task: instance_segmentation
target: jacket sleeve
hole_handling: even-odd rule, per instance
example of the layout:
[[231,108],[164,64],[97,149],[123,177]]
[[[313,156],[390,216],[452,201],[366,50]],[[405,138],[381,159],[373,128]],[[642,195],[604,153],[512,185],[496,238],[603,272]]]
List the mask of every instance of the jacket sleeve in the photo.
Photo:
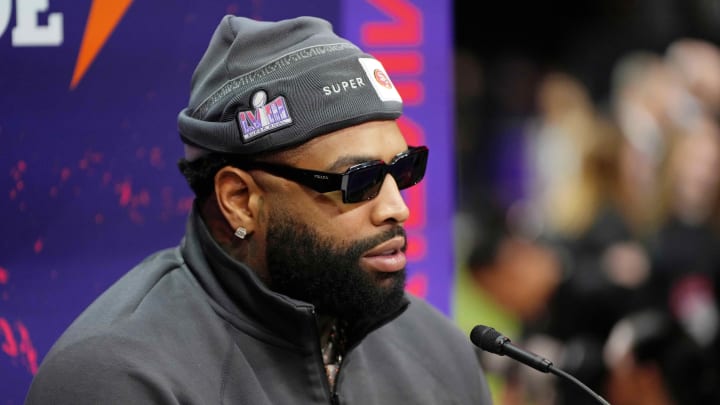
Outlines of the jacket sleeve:
[[79,342],[61,350],[51,352],[43,362],[31,384],[25,400],[25,405],[46,404],[62,405],[131,404],[176,404],[180,402],[169,389],[170,385],[163,381],[163,376],[152,367],[145,367],[136,355],[128,356],[122,349],[122,345],[104,344],[97,341]]

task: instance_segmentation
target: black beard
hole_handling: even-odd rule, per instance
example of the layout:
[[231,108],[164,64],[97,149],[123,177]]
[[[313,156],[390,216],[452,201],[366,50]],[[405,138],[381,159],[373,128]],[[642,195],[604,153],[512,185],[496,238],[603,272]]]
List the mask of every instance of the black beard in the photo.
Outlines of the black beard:
[[[349,246],[338,246],[333,244],[331,240],[320,235],[306,224],[276,212],[268,231],[267,258],[270,280],[270,287],[273,291],[313,304],[319,314],[334,316],[351,323],[364,319],[379,317],[392,312],[398,308],[403,300],[406,274],[405,270],[389,273],[368,273],[360,267],[360,259],[363,253],[379,244],[396,236],[405,236],[404,230],[400,225],[375,237],[360,240]],[[380,287],[378,283],[392,278],[392,283],[387,287]]]

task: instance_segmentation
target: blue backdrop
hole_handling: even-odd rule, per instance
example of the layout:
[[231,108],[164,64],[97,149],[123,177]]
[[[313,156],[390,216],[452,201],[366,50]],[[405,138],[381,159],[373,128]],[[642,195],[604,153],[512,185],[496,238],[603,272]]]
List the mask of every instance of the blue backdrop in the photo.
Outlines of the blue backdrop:
[[43,355],[79,312],[116,279],[152,251],[179,243],[193,196],[175,165],[183,150],[176,131],[176,116],[187,100],[191,74],[221,16],[230,13],[270,20],[306,14],[329,18],[343,34],[382,59],[407,103],[401,124],[410,143],[427,143],[432,152],[426,181],[405,194],[413,212],[408,227],[410,245],[408,290],[448,312],[453,267],[451,218],[452,214],[452,102],[450,1],[385,0],[305,1],[282,0],[208,1],[90,0],[0,0],[0,208],[3,236],[0,240],[0,404],[20,404]]

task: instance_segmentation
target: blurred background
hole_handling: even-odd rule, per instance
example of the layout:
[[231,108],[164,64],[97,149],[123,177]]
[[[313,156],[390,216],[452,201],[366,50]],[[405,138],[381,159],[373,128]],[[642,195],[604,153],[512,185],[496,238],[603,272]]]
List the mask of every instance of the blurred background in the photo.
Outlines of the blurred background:
[[[416,216],[411,230],[417,241],[408,291],[425,298],[449,315],[468,333],[477,324],[490,325],[522,346],[546,357],[616,405],[688,405],[720,403],[720,312],[719,308],[720,224],[720,0],[633,0],[522,2],[416,1],[366,1],[216,0],[207,2],[177,1],[170,7],[157,2],[85,0],[76,2],[0,1],[0,141],[1,188],[8,193],[0,201],[5,237],[0,240],[0,404],[19,404],[39,362],[57,336],[92,299],[149,252],[177,243],[192,198],[174,165],[179,148],[175,128],[176,112],[184,105],[189,76],[219,16],[228,12],[275,19],[305,13],[335,20],[349,35],[380,54],[421,55],[423,64],[398,64],[396,85],[402,84],[414,141],[431,143],[433,170],[410,198]],[[581,405],[598,403],[573,385],[500,356],[483,356],[496,405]],[[39,25],[50,24],[49,14],[64,13],[64,43],[10,44],[21,3],[26,11],[39,10]],[[77,71],[86,30],[111,38],[86,72]],[[361,35],[361,25],[391,20],[400,26],[400,37]],[[90,30],[88,15],[96,5],[116,17],[100,21]],[[406,40],[401,50],[386,42]]]
[[[458,1],[454,3],[455,56],[456,256],[458,265],[453,306],[454,319],[469,332],[480,320],[504,333],[516,343],[544,356],[616,405],[720,403],[718,294],[720,263],[719,181],[720,175],[720,0],[610,0],[601,2],[564,0],[549,2],[494,2],[492,7]],[[499,356],[488,354],[485,360],[496,402],[501,405],[528,404],[592,404],[598,402],[571,384]]]

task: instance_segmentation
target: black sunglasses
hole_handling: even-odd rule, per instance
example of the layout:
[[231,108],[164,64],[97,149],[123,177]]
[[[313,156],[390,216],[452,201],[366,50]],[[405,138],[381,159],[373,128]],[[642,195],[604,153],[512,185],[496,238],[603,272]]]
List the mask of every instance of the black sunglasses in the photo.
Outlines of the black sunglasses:
[[376,160],[360,163],[349,168],[343,173],[335,173],[296,168],[289,166],[259,161],[233,162],[234,166],[244,169],[258,169],[283,178],[299,183],[321,193],[342,190],[343,203],[355,203],[370,200],[377,196],[387,174],[392,175],[401,191],[420,182],[423,178],[425,173],[429,150],[425,145],[417,147],[410,147],[405,151],[399,154],[388,164],[380,160]]

